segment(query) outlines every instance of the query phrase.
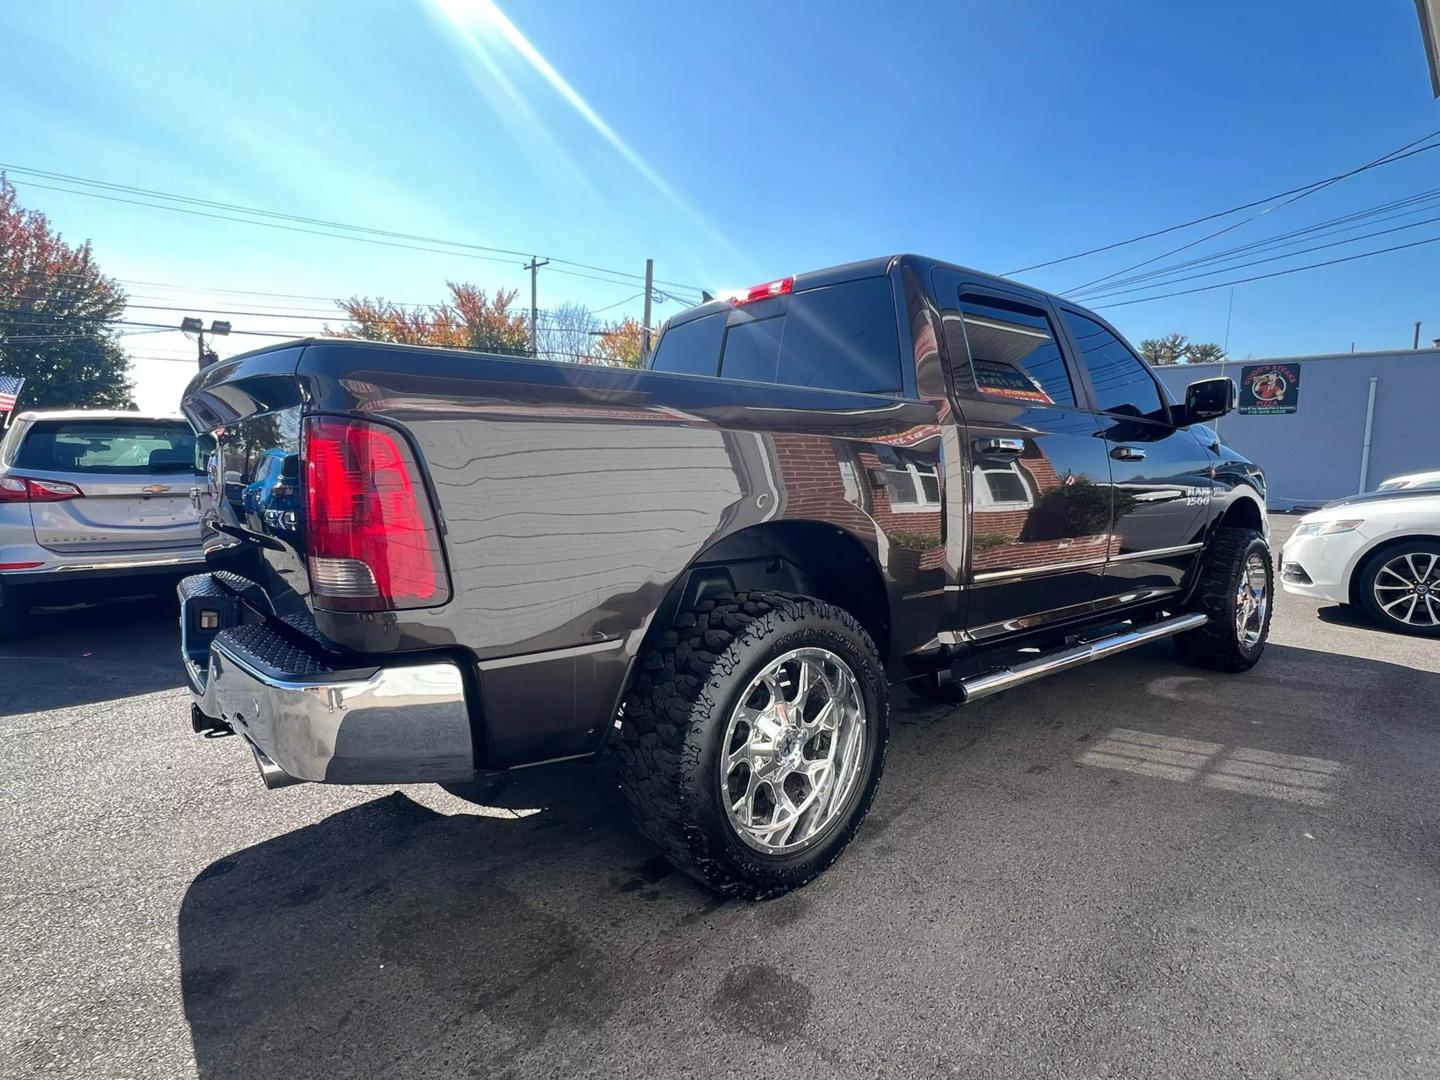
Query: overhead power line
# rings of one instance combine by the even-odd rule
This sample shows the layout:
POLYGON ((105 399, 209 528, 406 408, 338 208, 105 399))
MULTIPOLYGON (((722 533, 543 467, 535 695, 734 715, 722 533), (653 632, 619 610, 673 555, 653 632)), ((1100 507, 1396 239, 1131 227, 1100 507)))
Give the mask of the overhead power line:
MULTIPOLYGON (((417 247, 412 249, 445 254, 463 254, 488 261, 510 263, 515 258, 531 258, 531 252, 325 219, 225 202, 0 162, 0 169, 21 175, 101 189, 95 192, 28 182, 34 187, 237 222, 283 228, 287 231, 364 241, 368 238, 385 246, 410 248, 411 244, 393 242, 406 241, 457 250, 437 250, 432 247, 417 247), (101 192, 116 192, 185 205, 180 206, 143 202, 101 192), (215 209, 250 216, 241 218, 212 213, 215 209), (300 226, 313 226, 319 229, 340 231, 321 232, 300 226), (190 209, 186 207, 202 207, 206 210, 190 209)), ((549 255, 552 262, 632 281, 643 280, 643 275, 549 255)), ((702 286, 674 281, 660 281, 656 283, 699 293, 702 286)), ((578 278, 587 275, 567 271, 578 278)))
POLYGON ((1231 272, 1235 270, 1282 260, 1359 241, 1439 222, 1440 217, 1432 217, 1424 220, 1309 247, 1265 258, 1238 263, 1225 267, 1109 291, 1094 294, 1088 299, 1093 300, 1135 293, 1214 275, 1231 272))
POLYGON ((1183 295, 1187 295, 1254 281, 1267 279, 1352 261, 1378 255, 1440 242, 1440 236, 1339 258, 1259 275, 1146 297, 1095 306, 1100 309, 1124 306, 1183 295))
MULTIPOLYGON (((1197 217, 1181 223, 1150 231, 1130 238, 1093 247, 1079 252, 1029 265, 1007 272, 1005 276, 1012 276, 1038 269, 1056 265, 1134 244, 1260 206, 1343 179, 1357 171, 1377 166, 1373 164, 1340 174, 1222 210, 1197 217)), ((1412 146, 1440 135, 1440 128, 1406 145, 1412 146)))
MULTIPOLYGON (((154 304, 133 303, 128 300, 125 305, 127 310, 178 311, 194 308, 211 315, 248 316, 272 317, 285 320, 331 322, 342 324, 352 320, 348 312, 340 308, 328 313, 309 311, 302 309, 226 309, 192 301, 154 304)), ((541 318, 538 326, 546 329, 561 328, 561 324, 554 322, 551 318, 555 313, 548 309, 538 309, 537 313, 541 318)), ((16 294, 10 299, 41 301, 46 300, 44 296, 30 294, 16 294)), ((605 311, 619 305, 614 304, 592 310, 592 314, 605 311)), ((34 314, 50 314, 42 310, 23 309, 34 314)), ((416 309, 433 307, 437 305, 415 305, 416 309)), ((636 294, 621 303, 629 302, 642 294, 636 294)))
POLYGON ((591 314, 598 314, 632 302, 643 297, 644 293, 642 291, 624 299, 603 307, 591 309, 591 314))
MULTIPOLYGON (((31 320, 8 321, 7 325, 55 326, 78 322, 93 325, 98 322, 108 326, 125 326, 180 331, 174 324, 122 319, 99 319, 92 317, 49 315, 47 320, 33 320, 34 315, 45 316, 49 314, 25 308, 0 308, 0 314, 10 314, 32 316, 31 320)), ((286 338, 297 337, 295 330, 244 330, 231 328, 230 334, 286 338)))
MULTIPOLYGON (((177 206, 169 206, 95 192, 76 190, 31 182, 29 186, 99 199, 158 209, 195 216, 252 225, 291 232, 394 248, 480 260, 510 265, 510 259, 467 252, 326 231, 275 222, 236 217, 177 206)), ((562 267, 554 267, 554 272, 613 285, 633 286, 633 282, 604 277, 562 267)))
POLYGON ((1252 253, 1291 246, 1309 239, 1346 232, 1369 224, 1398 219, 1431 210, 1440 204, 1440 187, 1417 194, 1253 241, 1207 255, 1154 268, 1142 273, 1120 278, 1089 290, 1079 290, 1074 295, 1078 300, 1094 292, 1161 278, 1178 270, 1220 263, 1252 253), (1399 213, 1387 213, 1401 207, 1410 207, 1399 213))
POLYGON ((1101 276, 1064 291, 1064 295, 1104 282, 1212 240, 1360 173, 1430 150, 1440 148, 1440 142, 1413 149, 1419 143, 1440 136, 1440 129, 1367 163, 1346 172, 1317 183, 1256 213, 1154 256, 1118 270, 1101 276))

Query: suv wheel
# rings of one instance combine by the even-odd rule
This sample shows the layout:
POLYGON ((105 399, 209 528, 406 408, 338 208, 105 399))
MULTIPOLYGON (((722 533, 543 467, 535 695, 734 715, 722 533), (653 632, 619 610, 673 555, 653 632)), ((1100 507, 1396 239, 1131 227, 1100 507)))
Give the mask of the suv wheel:
POLYGON ((710 599, 677 616, 658 646, 643 656, 623 708, 620 758, 625 793, 640 832, 675 865, 719 892, 752 900, 776 896, 809 882, 837 858, 864 819, 881 774, 888 731, 888 700, 882 667, 874 643, 849 612, 814 599, 771 592, 753 592, 710 599))
POLYGON ((1208 624, 1176 637, 1177 648, 1185 661, 1214 669, 1235 672, 1247 670, 1257 662, 1266 645, 1272 612, 1273 576, 1271 554, 1263 535, 1254 529, 1220 528, 1205 555, 1191 608, 1209 614, 1208 624))
POLYGON ((1414 539, 1376 553, 1361 568, 1357 576, 1359 599, 1373 620, 1384 627, 1422 636, 1440 636, 1440 541, 1414 539))

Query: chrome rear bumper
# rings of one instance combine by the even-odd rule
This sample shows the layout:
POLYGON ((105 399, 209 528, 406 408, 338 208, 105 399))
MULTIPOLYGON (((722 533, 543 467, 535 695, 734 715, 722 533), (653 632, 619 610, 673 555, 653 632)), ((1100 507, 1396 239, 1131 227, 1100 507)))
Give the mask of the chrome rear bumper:
POLYGON ((249 743, 268 787, 301 781, 351 784, 466 781, 475 774, 469 713, 460 668, 448 659, 406 666, 369 666, 339 670, 293 644, 268 624, 255 622, 227 625, 244 607, 207 573, 186 579, 180 586, 182 646, 196 706, 206 716, 221 720, 249 743), (203 611, 219 612, 219 625, 205 646, 191 639, 203 611))

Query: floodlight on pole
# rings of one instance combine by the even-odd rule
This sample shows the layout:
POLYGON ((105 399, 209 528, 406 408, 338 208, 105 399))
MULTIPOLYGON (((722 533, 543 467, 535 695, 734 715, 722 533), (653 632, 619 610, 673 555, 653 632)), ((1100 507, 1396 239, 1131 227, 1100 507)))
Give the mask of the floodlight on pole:
MULTIPOLYGON (((203 320, 197 317, 182 317, 180 328, 182 332, 197 334, 197 355, 198 365, 202 370, 219 359, 217 354, 206 346, 203 320)), ((212 320, 210 331, 211 335, 227 335, 232 331, 230 322, 212 320)))

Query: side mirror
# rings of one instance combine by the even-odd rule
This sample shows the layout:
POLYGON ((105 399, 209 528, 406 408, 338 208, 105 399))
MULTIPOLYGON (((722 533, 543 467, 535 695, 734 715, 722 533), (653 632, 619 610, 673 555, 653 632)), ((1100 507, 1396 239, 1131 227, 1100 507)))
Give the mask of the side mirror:
POLYGON ((1192 382, 1185 390, 1184 421, 1186 425, 1214 420, 1231 412, 1236 407, 1237 391, 1234 381, 1226 376, 1192 382))

